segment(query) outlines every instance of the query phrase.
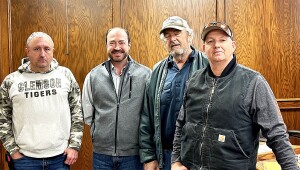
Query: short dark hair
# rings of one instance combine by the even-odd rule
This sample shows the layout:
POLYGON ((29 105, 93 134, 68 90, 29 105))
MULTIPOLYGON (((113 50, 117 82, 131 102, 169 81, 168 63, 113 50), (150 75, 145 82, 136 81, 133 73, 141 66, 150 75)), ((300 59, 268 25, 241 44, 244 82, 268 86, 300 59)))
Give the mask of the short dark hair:
POLYGON ((128 43, 130 43, 130 35, 128 31, 128 30, 125 29, 120 27, 116 27, 112 28, 108 30, 107 29, 106 36, 106 41, 105 41, 107 45, 107 37, 108 33, 114 29, 116 29, 116 28, 124 30, 127 35, 128 39, 128 43))

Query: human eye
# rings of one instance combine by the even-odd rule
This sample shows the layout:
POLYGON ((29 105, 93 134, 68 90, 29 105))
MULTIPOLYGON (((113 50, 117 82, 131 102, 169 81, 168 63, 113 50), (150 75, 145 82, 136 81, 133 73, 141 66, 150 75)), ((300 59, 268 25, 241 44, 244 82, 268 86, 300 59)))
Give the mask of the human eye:
POLYGON ((170 34, 165 34, 164 37, 165 39, 169 39, 170 38, 170 34))
POLYGON ((174 35, 178 37, 181 35, 181 31, 176 31, 178 32, 174 32, 174 35))
POLYGON ((36 51, 40 51, 40 48, 38 47, 34 47, 33 50, 36 51))
POLYGON ((119 44, 121 45, 125 44, 125 41, 120 41, 119 44))
POLYGON ((209 44, 213 43, 213 40, 209 39, 211 40, 207 40, 206 43, 209 44))
POLYGON ((115 45, 115 42, 114 41, 110 41, 109 44, 111 46, 115 45))
POLYGON ((50 47, 45 47, 44 50, 48 52, 52 50, 51 49, 50 47))

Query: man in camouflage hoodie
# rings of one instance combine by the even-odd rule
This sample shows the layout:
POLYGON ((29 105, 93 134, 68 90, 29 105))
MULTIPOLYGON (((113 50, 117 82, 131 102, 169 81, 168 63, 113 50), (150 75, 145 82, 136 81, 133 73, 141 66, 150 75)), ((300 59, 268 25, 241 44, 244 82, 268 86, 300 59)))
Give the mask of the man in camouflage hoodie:
POLYGON ((77 160, 83 133, 83 117, 81 109, 80 90, 79 86, 70 70, 64 67, 58 65, 57 61, 53 58, 54 44, 52 38, 44 32, 34 32, 28 38, 26 44, 27 62, 25 59, 18 70, 8 75, 1 84, 0 91, 0 137, 3 145, 10 154, 13 160, 15 168, 24 170, 39 169, 70 169, 69 166, 77 160))

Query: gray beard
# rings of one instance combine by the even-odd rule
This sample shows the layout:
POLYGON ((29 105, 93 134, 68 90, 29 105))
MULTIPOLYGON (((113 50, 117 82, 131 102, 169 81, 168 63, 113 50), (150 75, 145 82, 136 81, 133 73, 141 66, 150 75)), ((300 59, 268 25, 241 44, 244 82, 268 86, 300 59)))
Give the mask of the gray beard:
POLYGON ((187 49, 182 49, 176 52, 174 51, 169 52, 171 53, 169 54, 175 58, 179 57, 184 56, 185 52, 186 54, 187 49))

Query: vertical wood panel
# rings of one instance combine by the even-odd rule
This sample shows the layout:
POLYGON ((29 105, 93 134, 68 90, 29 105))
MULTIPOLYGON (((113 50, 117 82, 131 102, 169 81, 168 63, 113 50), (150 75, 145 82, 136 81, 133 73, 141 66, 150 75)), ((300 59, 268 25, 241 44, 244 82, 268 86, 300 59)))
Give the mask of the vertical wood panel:
POLYGON ((122 17, 121 4, 121 0, 112 0, 113 4, 112 6, 113 10, 112 11, 113 23, 113 27, 120 27, 122 26, 122 22, 123 18, 122 17))
MULTIPOLYGON (((266 78, 272 89, 276 98, 299 98, 300 94, 300 78, 300 35, 300 17, 299 13, 300 9, 300 0, 272 0, 264 1, 242 0, 226 0, 226 19, 230 26, 232 27, 237 45, 237 50, 236 50, 238 62, 260 72, 266 78)), ((300 129, 300 109, 295 109, 293 110, 282 110, 283 117, 288 129, 300 129)), ((291 140, 296 144, 300 144, 300 141, 291 140)))
POLYGON ((13 55, 12 62, 13 62, 12 69, 13 71, 17 70, 21 63, 21 59, 25 56, 24 47, 25 49, 25 43, 29 35, 33 32, 38 31, 42 31, 47 33, 53 38, 55 45, 55 53, 54 51, 55 58, 60 59, 61 55, 63 54, 65 38, 65 5, 64 0, 42 1, 36 0, 26 1, 15 0, 11 0, 12 10, 11 8, 12 17, 11 15, 12 21, 11 25, 12 29, 12 46, 13 50, 12 57, 13 55))
POLYGON ((216 0, 208 0, 204 1, 194 0, 163 0, 165 1, 157 0, 122 0, 122 14, 124 19, 122 25, 129 30, 132 39, 130 52, 134 59, 151 68, 152 68, 155 63, 165 58, 168 53, 165 48, 159 37, 159 32, 163 22, 168 16, 177 15, 187 20, 188 23, 194 31, 194 37, 193 44, 198 49, 202 48, 202 44, 200 36, 201 31, 205 23, 216 19, 216 0))
MULTIPOLYGON (((287 129, 292 130, 300 130, 299 126, 300 124, 300 117, 299 119, 300 115, 299 116, 300 112, 300 109, 293 109, 289 110, 281 110, 283 118, 284 118, 284 122, 286 123, 287 127, 287 129)), ((300 145, 300 140, 296 138, 291 137, 290 140, 292 144, 295 144, 300 145)))
POLYGON ((0 1, 0 23, 0 38, 1 36, 0 45, 1 52, 0 55, 0 61, 1 59, 0 66, 0 72, 1 70, 0 77, 0 82, 2 82, 5 77, 9 72, 9 63, 10 65, 9 58, 9 46, 8 21, 8 5, 7 1, 0 1))
POLYGON ((91 0, 87 1, 77 0, 72 0, 69 4, 69 48, 70 54, 64 57, 62 61, 62 65, 69 67, 72 71, 80 85, 82 87, 83 82, 86 75, 91 69, 102 62, 107 59, 105 39, 105 35, 107 30, 112 27, 112 3, 105 0, 91 0))
MULTIPOLYGON (((2 84, 2 82, 5 77, 9 72, 9 47, 8 28, 8 1, 0 1, 0 46, 0 52, 1 50, 0 57, 0 81, 2 84)), ((0 141, 1 146, 0 147, 0 168, 1 170, 5 170, 8 169, 7 166, 5 159, 5 150, 2 146, 2 144, 0 141)))
POLYGON ((225 6, 226 0, 216 0, 217 2, 216 1, 217 15, 216 13, 217 17, 216 16, 217 20, 217 21, 222 22, 226 22, 226 18, 225 13, 226 13, 225 6))
POLYGON ((263 1, 241 0, 227 0, 226 8, 227 10, 227 19, 232 27, 237 43, 237 53, 238 61, 243 64, 262 73, 268 81, 274 92, 277 98, 296 98, 300 96, 300 81, 299 77, 300 73, 300 26, 300 16, 298 11, 300 11, 300 1, 296 0, 275 0, 263 1))

